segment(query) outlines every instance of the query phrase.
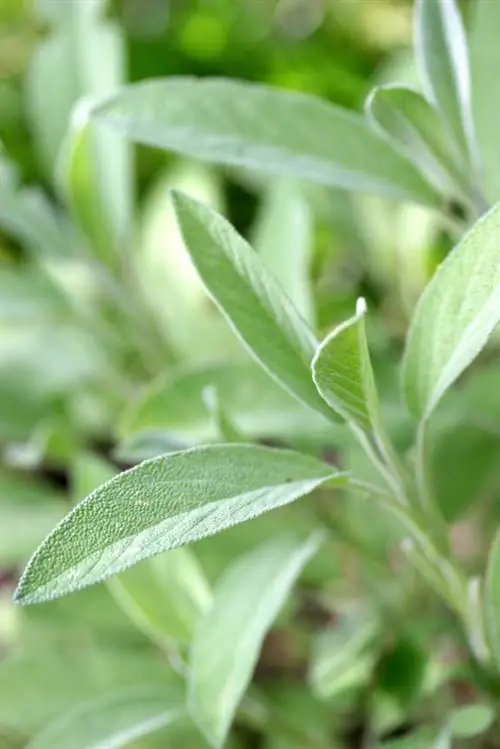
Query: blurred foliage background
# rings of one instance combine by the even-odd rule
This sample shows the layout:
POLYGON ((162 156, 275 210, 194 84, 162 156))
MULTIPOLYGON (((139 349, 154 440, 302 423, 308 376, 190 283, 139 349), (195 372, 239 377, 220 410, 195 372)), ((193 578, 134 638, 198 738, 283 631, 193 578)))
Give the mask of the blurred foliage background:
MULTIPOLYGON (((0 606, 0 748, 22 748, 46 725, 86 701, 130 685, 159 683, 181 689, 175 666, 179 622, 164 621, 161 640, 134 618, 117 589, 103 584, 52 604, 17 610, 11 603, 12 588, 30 553, 72 504, 115 471, 165 451, 218 438, 216 419, 206 403, 206 387, 214 384, 224 408, 247 438, 300 447, 369 471, 353 445, 283 393, 251 363, 204 292, 186 259, 168 202, 168 188, 175 185, 220 209, 257 248, 322 333, 349 315, 359 294, 366 297, 371 311, 370 338, 387 423, 398 448, 405 450, 413 429, 397 397, 397 363, 413 305, 432 272, 451 246, 454 238, 431 212, 413 205, 269 179, 237 170, 217 169, 145 148, 131 148, 112 135, 77 129, 85 98, 103 94, 124 82, 171 75, 229 76, 312 93, 359 111, 372 84, 383 81, 417 82, 410 51, 412 6, 409 0, 105 0, 0 0, 0 606)), ((178 579, 164 586, 164 612, 202 580, 208 588, 235 557, 285 526, 304 534, 320 521, 331 529, 331 540, 306 571, 298 593, 267 640, 256 675, 257 694, 268 710, 264 724, 244 713, 231 738, 231 747, 358 747, 366 724, 382 742, 470 697, 461 680, 461 654, 446 614, 422 591, 394 552, 395 529, 366 499, 334 503, 320 492, 317 497, 197 544, 190 559, 180 556, 178 579), (337 617, 354 615, 366 635, 348 650, 347 644, 359 625, 331 628, 337 617), (327 666, 336 653, 346 651, 346 660, 333 676, 327 666), (305 654, 313 648, 316 668, 307 673, 305 654)), ((486 362, 483 372, 446 401, 434 432, 434 477, 444 512, 455 522, 460 550, 472 570, 480 561, 499 473, 495 407, 485 396, 496 388, 498 372, 486 362), (446 467, 473 455, 466 486, 446 467), (479 496, 484 502, 473 524, 457 524, 479 496)), ((205 745, 190 725, 142 740, 135 747, 195 747, 205 745)), ((159 595, 145 567, 141 589, 159 595)))

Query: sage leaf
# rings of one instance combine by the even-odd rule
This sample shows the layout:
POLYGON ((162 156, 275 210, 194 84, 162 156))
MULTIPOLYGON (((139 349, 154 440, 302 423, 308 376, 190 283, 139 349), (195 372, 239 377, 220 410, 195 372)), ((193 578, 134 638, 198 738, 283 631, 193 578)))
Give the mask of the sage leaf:
POLYGON ((438 269, 418 302, 410 328, 403 363, 403 387, 409 409, 417 417, 428 418, 446 391, 472 362, 486 344, 491 334, 500 320, 500 267, 498 261, 498 241, 500 229, 500 204, 476 222, 438 269))
POLYGON ((191 640, 195 626, 201 614, 211 602, 211 592, 202 570, 196 558, 189 548, 179 548, 143 561, 109 580, 108 586, 115 599, 122 609, 141 630, 161 645, 173 642, 188 644, 191 640))
POLYGON ((210 384, 203 390, 203 399, 215 425, 218 438, 223 441, 232 443, 245 442, 247 441, 234 425, 221 404, 220 398, 216 385, 210 384))
POLYGON ((500 67, 500 46, 498 42, 498 30, 500 26, 500 4, 489 0, 476 0, 471 9, 472 19, 469 41, 471 62, 472 96, 473 115, 481 163, 482 183, 487 198, 492 204, 500 199, 500 142, 497 123, 498 113, 498 103, 500 96, 500 80, 498 74, 500 67))
POLYGON ((72 710, 38 734, 28 745, 28 749, 50 749, 67 747, 73 749, 119 749, 142 737, 176 722, 186 717, 186 711, 178 695, 170 695, 166 689, 151 686, 125 689, 85 703, 72 710))
MULTIPOLYGON (((183 448, 218 439, 216 429, 204 402, 203 394, 208 384, 216 387, 221 407, 238 430, 251 440, 267 437, 289 441, 306 434, 324 443, 330 440, 334 426, 318 413, 303 405, 282 388, 252 359, 243 362, 219 361, 205 366, 174 369, 162 374, 151 383, 125 411, 119 427, 120 435, 127 438, 147 432, 159 434, 160 430, 174 441, 184 441, 183 448)), ((170 448, 159 451, 167 452, 170 448)))
POLYGON ((93 117, 106 123, 135 141, 213 162, 256 169, 272 174, 285 175, 347 189, 381 193, 389 196, 432 204, 436 203, 436 194, 411 163, 370 129, 362 117, 311 96, 238 81, 171 77, 165 80, 154 80, 128 86, 97 103, 93 109, 93 117))
POLYGON ((208 292, 249 351, 272 376, 301 401, 325 414, 328 410, 316 391, 310 375, 310 364, 316 348, 315 336, 253 249, 242 239, 226 220, 211 209, 181 193, 173 192, 173 201, 186 246, 193 262, 208 292))
POLYGON ((219 747, 223 745, 235 713, 252 676, 264 637, 286 599, 302 569, 317 550, 321 536, 315 534, 305 542, 300 543, 292 537, 278 538, 240 558, 228 569, 216 586, 212 606, 201 620, 191 648, 188 687, 190 712, 212 747, 219 747))
POLYGON ((430 100, 436 105, 457 145, 465 157, 471 156, 474 149, 474 143, 471 107, 471 92, 468 49, 467 42, 460 13, 454 0, 439 2, 435 0, 415 0, 415 52, 425 90, 430 100))
POLYGON ((319 346, 312 363, 313 378, 319 392, 329 406, 350 422, 354 423, 366 432, 375 431, 379 416, 378 397, 370 359, 366 337, 364 319, 366 312, 366 302, 361 298, 357 301, 356 314, 333 330, 319 346))
POLYGON ((248 445, 215 445, 170 454, 145 462, 113 478, 91 494, 64 518, 35 553, 24 572, 15 595, 17 602, 32 603, 52 599, 107 578, 141 560, 167 550, 179 547, 260 515, 269 510, 288 504, 325 483, 342 486, 347 479, 335 469, 314 458, 295 452, 248 445))
POLYGON ((366 103, 367 113, 382 133, 394 140, 405 154, 425 174, 432 176, 433 183, 442 191, 467 197, 470 186, 458 152, 454 149, 440 114, 427 99, 417 92, 407 87, 394 85, 376 87, 370 94, 366 103))
POLYGON ((486 629, 493 659, 497 667, 500 667, 500 532, 497 532, 490 549, 484 587, 484 600, 483 604, 486 629))
POLYGON ((264 194, 264 201, 252 234, 252 245, 258 253, 267 267, 279 282, 302 316, 313 326, 315 317, 314 301, 310 276, 310 264, 314 242, 314 223, 311 209, 304 190, 297 184, 286 180, 276 180, 264 194))

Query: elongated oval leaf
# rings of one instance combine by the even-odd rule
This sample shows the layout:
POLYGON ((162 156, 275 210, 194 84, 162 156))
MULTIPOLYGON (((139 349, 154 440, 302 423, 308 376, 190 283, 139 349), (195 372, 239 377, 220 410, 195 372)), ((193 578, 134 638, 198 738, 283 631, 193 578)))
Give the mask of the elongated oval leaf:
POLYGON ((160 687, 140 687, 126 689, 86 703, 71 711, 44 730, 28 745, 28 749, 65 749, 117 749, 128 745, 133 741, 176 722, 186 717, 186 711, 178 695, 173 696, 160 687))
POLYGON ((313 326, 315 317, 314 304, 310 274, 310 264, 314 242, 314 226, 313 217, 304 190, 298 185, 287 180, 277 180, 267 191, 253 232, 252 243, 266 265, 280 283, 303 317, 313 326))
POLYGON ((378 420, 378 397, 367 344, 364 321, 366 310, 365 299, 358 299, 355 316, 335 328, 319 346, 312 363, 313 378, 319 392, 329 406, 349 421, 355 424, 365 431, 374 431, 378 420))
POLYGON ((214 162, 258 169, 269 173, 287 175, 348 189, 378 192, 398 198, 409 199, 431 204, 437 202, 434 192, 409 162, 368 127, 362 117, 310 96, 237 81, 172 77, 165 80, 155 80, 129 86, 94 106, 93 116, 115 127, 133 140, 214 162))
POLYGON ((484 605, 484 617, 490 646, 493 658, 497 668, 500 668, 500 532, 497 532, 489 553, 487 569, 485 579, 483 607, 484 605))
POLYGON ((428 417, 443 395, 480 352, 500 320, 500 266, 498 260, 500 241, 500 205, 497 205, 476 223, 438 269, 419 300, 410 329, 403 364, 403 385, 409 409, 418 417, 428 417))
POLYGON ((140 560, 213 534, 295 500, 327 482, 342 485, 346 479, 333 468, 311 457, 291 451, 252 446, 215 445, 171 454, 142 463, 138 466, 115 477, 91 494, 62 521, 34 554, 18 586, 15 600, 26 603, 33 603, 54 598, 99 581, 125 569, 140 560))
POLYGON ((432 177, 435 184, 442 190, 453 192, 459 190, 467 195, 469 188, 468 180, 460 164, 460 159, 451 142, 445 126, 436 109, 419 93, 409 88, 396 85, 388 85, 375 88, 371 93, 366 104, 366 110, 380 130, 398 143, 407 156, 425 173, 432 177))
POLYGON ((476 0, 471 8, 472 14, 471 34, 469 38, 471 62, 472 92, 472 101, 474 121, 481 161, 483 184, 487 199, 493 203, 500 199, 500 139, 498 135, 498 121, 500 94, 500 78, 498 74, 500 67, 500 47, 498 40, 500 25, 500 3, 489 0, 476 0))
POLYGON ((264 637, 284 602, 302 569, 318 548, 320 537, 314 534, 308 541, 299 543, 293 538, 275 539, 241 558, 228 570, 216 586, 213 604, 201 621, 192 645, 188 686, 191 712, 212 747, 222 747, 236 710, 252 676, 264 637))
POLYGON ((207 290, 250 352, 275 379, 302 401, 323 413, 329 413, 316 391, 310 375, 310 363, 316 347, 316 337, 254 251, 223 218, 211 209, 182 194, 174 192, 172 197, 186 246, 207 290))
POLYGON ((457 144, 465 155, 470 155, 473 150, 473 130, 471 108, 470 76, 467 41, 459 11, 454 0, 443 2, 436 0, 416 0, 415 9, 415 51, 426 91, 430 99, 436 104, 457 144))

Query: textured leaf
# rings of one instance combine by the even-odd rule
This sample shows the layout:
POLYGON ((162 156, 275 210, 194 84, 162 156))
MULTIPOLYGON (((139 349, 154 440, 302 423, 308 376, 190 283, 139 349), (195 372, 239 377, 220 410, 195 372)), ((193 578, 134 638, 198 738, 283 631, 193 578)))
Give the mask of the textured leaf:
POLYGON ((187 249, 208 291, 248 349, 269 373, 301 400, 322 413, 329 413, 327 408, 317 393, 310 375, 310 362, 314 354, 316 343, 314 334, 253 250, 222 217, 207 207, 180 193, 173 193, 174 204, 187 249))
POLYGON ((498 247, 500 227, 500 205, 497 205, 476 223, 438 269, 419 300, 409 332, 403 364, 403 386, 409 408, 417 417, 428 417, 446 391, 470 364, 480 352, 500 320, 500 267, 498 263, 498 247))
POLYGON ((71 711, 45 729, 28 745, 28 749, 67 749, 118 749, 137 739, 184 718, 187 714, 182 701, 173 697, 159 687, 138 687, 117 692, 86 703, 71 711))
POLYGON ((283 179, 272 184, 265 194, 264 202, 253 231, 252 244, 268 268, 282 286, 301 314, 310 324, 314 324, 315 315, 310 273, 310 264, 314 242, 314 227, 312 213, 304 192, 298 185, 283 179))
POLYGON ((215 588, 213 604, 201 621, 192 645, 188 686, 191 713, 212 746, 219 747, 223 745, 236 710, 252 676, 264 637, 287 597, 302 569, 318 548, 319 535, 299 544, 294 538, 277 538, 237 560, 223 576, 215 588))
POLYGON ((371 130, 361 117, 310 96, 236 81, 170 77, 165 80, 154 80, 132 85, 97 104, 94 110, 94 117, 111 125, 135 141, 218 163, 252 168, 275 174, 288 175, 348 189, 380 192, 387 195, 431 203, 435 202, 434 192, 409 162, 371 130))
POLYGON ((377 391, 370 360, 365 330, 364 317, 366 313, 366 302, 359 298, 355 316, 335 328, 319 346, 312 363, 313 378, 319 392, 330 407, 343 416, 346 420, 355 424, 365 431, 373 431, 376 427, 379 409, 377 391))
POLYGON ((17 600, 28 603, 51 599, 106 578, 147 557, 181 546, 257 516, 271 509, 285 505, 326 483, 342 485, 346 479, 333 468, 313 458, 290 451, 283 451, 254 446, 227 446, 223 445, 194 449, 147 461, 104 484, 81 503, 61 522, 33 556, 21 580, 16 593, 17 600))
POLYGON ((471 8, 472 20, 469 40, 471 63, 472 93, 472 104, 475 127, 480 154, 483 184, 487 199, 492 203, 500 200, 500 143, 497 122, 499 112, 498 103, 500 99, 500 80, 498 73, 500 66, 500 47, 498 40, 500 25, 500 4, 489 0, 476 0, 471 8))
POLYGON ((456 143, 461 149, 464 155, 470 154, 473 141, 473 134, 469 64, 467 43, 461 17, 455 1, 438 2, 434 0, 416 0, 415 9, 415 49, 418 63, 426 92, 429 98, 439 109, 456 143))
POLYGON ((433 178, 433 183, 442 190, 455 193, 459 190, 467 195, 469 188, 468 180, 460 163, 460 159, 453 147, 445 126, 437 110, 421 95, 412 89, 396 85, 388 85, 374 88, 366 103, 367 112, 381 131, 398 143, 405 154, 425 174, 433 178))
POLYGON ((281 387, 257 364, 251 361, 238 363, 226 361, 201 367, 176 370, 160 375, 126 410, 119 428, 121 435, 126 436, 151 431, 165 430, 166 434, 185 442, 184 446, 191 446, 197 443, 217 440, 217 435, 203 399, 203 392, 206 386, 211 384, 217 388, 221 406, 237 429, 250 439, 261 438, 277 438, 289 440, 299 436, 309 436, 325 440, 330 438, 334 427, 325 418, 300 403, 281 387))
POLYGON ((484 590, 484 614, 489 643, 491 648, 492 655, 498 669, 500 666, 500 532, 497 532, 489 552, 489 555, 484 590))

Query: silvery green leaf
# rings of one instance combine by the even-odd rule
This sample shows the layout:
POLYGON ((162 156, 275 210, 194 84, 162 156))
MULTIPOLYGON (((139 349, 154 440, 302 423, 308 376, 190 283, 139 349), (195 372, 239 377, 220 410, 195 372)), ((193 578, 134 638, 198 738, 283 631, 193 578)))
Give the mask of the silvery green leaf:
POLYGON ((265 635, 280 610, 301 570, 318 549, 320 536, 314 535, 305 542, 300 543, 292 537, 276 538, 239 559, 229 568, 215 587, 213 604, 201 620, 191 648, 188 688, 190 711, 212 747, 221 747, 224 743, 235 713, 252 676, 265 635))
POLYGON ((96 104, 93 116, 118 130, 134 141, 166 149, 212 162, 260 170, 273 174, 290 176, 348 189, 374 192, 436 205, 437 197, 433 190, 406 159, 370 129, 362 117, 311 96, 238 81, 171 77, 133 84, 96 104))
POLYGON ((115 477, 94 492, 66 516, 34 554, 23 575, 16 592, 16 601, 34 603, 55 598, 104 579, 160 552, 180 547, 294 501, 324 484, 342 486, 347 479, 334 468, 311 457, 294 452, 247 445, 214 445, 171 454, 145 462, 115 477))
POLYGON ((318 347, 312 363, 313 378, 319 392, 329 406, 349 422, 354 423, 364 431, 369 432, 376 430, 379 417, 378 397, 366 339, 364 319, 366 312, 365 299, 359 298, 355 315, 334 329, 318 347))
POLYGON ((500 228, 500 205, 497 205, 484 216, 478 220, 437 270, 418 302, 410 328, 403 363, 403 386, 408 406, 414 415, 421 418, 428 418, 444 394, 483 349, 500 319, 500 267, 498 261, 498 239, 500 228))
POLYGON ((328 416, 329 410, 317 392, 310 375, 310 362, 316 349, 316 340, 312 331, 255 252, 222 216, 186 195, 174 191, 173 201, 185 243, 194 264, 206 288, 248 350, 270 374, 298 399, 328 416))

